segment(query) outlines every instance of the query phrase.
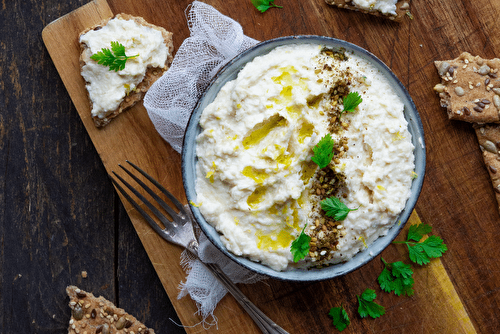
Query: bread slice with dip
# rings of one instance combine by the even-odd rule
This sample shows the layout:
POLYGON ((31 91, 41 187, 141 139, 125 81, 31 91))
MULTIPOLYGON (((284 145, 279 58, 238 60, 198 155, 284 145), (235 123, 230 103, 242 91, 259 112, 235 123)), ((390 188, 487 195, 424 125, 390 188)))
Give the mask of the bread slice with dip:
POLYGON ((79 40, 81 48, 80 63, 81 73, 86 82, 86 87, 90 103, 92 119, 97 127, 102 127, 106 125, 114 118, 127 109, 133 106, 142 99, 149 88, 169 67, 172 61, 173 46, 172 33, 161 27, 148 23, 141 17, 137 17, 126 14, 118 14, 113 18, 87 29, 80 34, 79 40), (124 68, 116 71, 90 58, 104 49, 112 50, 111 45, 117 42, 124 46, 126 56, 133 57, 126 60, 124 68))
POLYGON ((368 14, 389 19, 398 22, 402 21, 405 15, 411 16, 409 11, 410 7, 410 0, 325 0, 327 4, 341 8, 357 11, 368 14))

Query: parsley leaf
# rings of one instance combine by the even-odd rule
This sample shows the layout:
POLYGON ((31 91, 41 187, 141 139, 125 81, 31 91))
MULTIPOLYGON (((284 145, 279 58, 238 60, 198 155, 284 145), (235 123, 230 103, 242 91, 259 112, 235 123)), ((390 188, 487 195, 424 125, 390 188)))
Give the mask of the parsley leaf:
POLYGON ((343 112, 354 112, 355 108, 362 102, 362 98, 358 92, 350 92, 348 95, 343 98, 343 108, 344 106, 343 112))
POLYGON ((132 59, 138 57, 139 55, 130 56, 126 56, 125 51, 125 47, 120 43, 116 41, 111 41, 111 49, 103 48, 98 52, 90 57, 92 60, 97 61, 100 65, 108 66, 110 71, 114 71, 116 72, 125 68, 125 64, 128 59, 132 59))
POLYGON ((334 155, 333 149, 335 142, 331 137, 330 132, 323 137, 321 139, 318 143, 313 149, 314 155, 311 160, 317 164, 321 168, 325 168, 329 164, 332 159, 334 155))
POLYGON ((421 224, 415 225, 411 225, 408 232, 407 240, 413 240, 419 242, 422 238, 425 235, 431 232, 432 231, 432 227, 427 224, 423 223, 421 224))
POLYGON ((309 252, 309 243, 311 239, 308 235, 304 233, 305 227, 304 227, 301 233, 298 238, 295 239, 292 243, 290 248, 291 254, 292 252, 294 262, 297 262, 302 259, 306 257, 309 252))
POLYGON ((443 242, 442 238, 441 238, 437 236, 434 235, 430 236, 420 244, 422 247, 424 251, 430 258, 434 258, 441 257, 447 249, 447 247, 443 242))
POLYGON ((432 226, 423 223, 416 226, 414 225, 410 226, 407 238, 407 241, 394 241, 395 244, 406 244, 409 251, 409 257, 411 261, 420 265, 428 264, 432 258, 437 258, 442 256, 447 250, 447 246, 439 236, 430 236, 422 242, 419 242, 424 236, 432 231, 432 226))
POLYGON ((362 318, 369 316, 373 318, 377 318, 384 314, 385 314, 385 308, 382 306, 374 302, 376 295, 375 291, 371 289, 366 289, 361 295, 357 297, 359 303, 358 312, 362 318))
POLYGON ((429 259, 441 257, 447 249, 446 245, 440 237, 436 236, 431 236, 427 238, 427 239, 420 243, 415 243, 407 242, 407 246, 409 250, 409 254, 410 260, 420 265, 427 264, 431 261, 429 259))
POLYGON ((340 221, 345 219, 350 211, 356 211, 357 209, 350 209, 336 197, 332 196, 332 197, 325 199, 320 202, 321 207, 326 213, 327 217, 333 217, 336 221, 340 221))
POLYGON ((282 8, 284 7, 280 6, 274 4, 274 0, 251 0, 252 4, 262 13, 263 13, 268 10, 268 9, 273 7, 276 8, 282 8))
POLYGON ((418 244, 413 245, 415 246, 409 246, 411 245, 407 244, 409 252, 409 257, 411 261, 420 265, 429 264, 430 260, 423 251, 422 247, 418 244))
POLYGON ((390 270, 385 267, 377 279, 382 290, 386 292, 390 292, 394 290, 393 285, 393 280, 395 279, 390 270))
POLYGON ((388 263, 382 258, 385 268, 377 279, 379 283, 382 290, 386 292, 394 291, 395 294, 399 296, 403 295, 412 296, 414 293, 413 287, 414 279, 412 278, 413 272, 411 265, 407 265, 400 261, 392 263, 388 263))
POLYGON ((350 324, 350 320, 347 313, 343 307, 342 305, 339 307, 332 307, 329 312, 329 316, 333 318, 333 325, 338 329, 336 330, 342 331, 350 324))

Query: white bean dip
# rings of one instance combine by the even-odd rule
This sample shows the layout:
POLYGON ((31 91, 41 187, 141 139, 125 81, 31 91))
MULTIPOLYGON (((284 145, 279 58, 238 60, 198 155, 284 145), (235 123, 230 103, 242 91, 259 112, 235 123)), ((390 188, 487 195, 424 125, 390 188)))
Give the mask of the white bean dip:
POLYGON ((366 10, 375 10, 380 12, 385 15, 389 14, 393 15, 397 15, 396 10, 397 9, 396 5, 399 0, 352 0, 352 4, 356 7, 366 10))
POLYGON ((403 113, 404 106, 385 78, 369 63, 355 55, 322 50, 321 46, 310 44, 297 44, 279 47, 247 64, 239 73, 236 79, 225 84, 213 102, 205 108, 200 119, 201 132, 198 137, 196 151, 198 157, 196 186, 197 204, 205 219, 219 231, 223 243, 230 252, 262 263, 277 271, 336 263, 347 261, 382 235, 395 223, 409 196, 414 167, 414 149, 403 113), (313 148, 327 132, 336 140, 335 155, 329 166, 321 170, 311 160, 313 148), (336 196, 352 210, 344 221, 334 221, 323 213, 318 202, 330 196, 336 196), (312 236, 309 256, 295 264, 289 247, 305 227, 305 234, 312 236), (339 113, 342 109, 342 97, 349 92, 359 92, 363 100, 354 112, 339 113))

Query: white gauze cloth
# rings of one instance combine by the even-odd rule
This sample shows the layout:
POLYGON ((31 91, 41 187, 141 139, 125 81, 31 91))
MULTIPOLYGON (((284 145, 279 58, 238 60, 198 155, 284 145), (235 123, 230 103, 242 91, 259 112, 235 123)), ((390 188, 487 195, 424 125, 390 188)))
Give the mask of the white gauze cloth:
MULTIPOLYGON (((144 104, 153 123, 160 134, 176 151, 180 153, 182 146, 183 135, 193 108, 210 81, 220 68, 235 56, 259 42, 244 35, 242 28, 237 22, 223 15, 212 7, 201 2, 195 1, 187 8, 187 21, 191 36, 184 41, 177 52, 170 69, 158 80, 154 83, 145 96, 144 104)), ((216 324, 216 320, 213 316, 213 312, 217 304, 227 292, 223 285, 205 268, 201 262, 185 251, 181 257, 181 263, 188 275, 186 281, 180 284, 179 299, 189 294, 196 303, 204 325, 216 324), (212 316, 212 323, 206 320, 212 316)), ((264 277, 253 273, 233 262, 222 253, 206 238, 204 234, 200 232, 199 241, 199 258, 205 262, 217 263, 234 283, 253 283, 263 279, 264 277)))
POLYGON ((238 54, 259 42, 244 35, 242 28, 239 23, 223 15, 212 7, 199 1, 194 1, 187 9, 187 21, 190 32, 190 37, 184 40, 177 52, 170 69, 158 80, 153 84, 144 97, 144 105, 156 129, 160 134, 177 152, 181 152, 183 136, 190 116, 196 103, 206 88, 209 82, 219 69, 238 54))

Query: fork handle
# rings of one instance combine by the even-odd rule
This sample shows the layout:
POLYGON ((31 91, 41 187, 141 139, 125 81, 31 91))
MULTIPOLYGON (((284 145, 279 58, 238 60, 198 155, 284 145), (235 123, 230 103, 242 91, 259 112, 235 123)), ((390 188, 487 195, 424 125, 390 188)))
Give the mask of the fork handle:
POLYGON ((288 334, 288 332, 283 329, 268 317, 248 299, 220 268, 217 264, 211 263, 204 263, 205 265, 214 275, 227 289, 233 296, 238 302, 247 312, 264 334, 288 334))

